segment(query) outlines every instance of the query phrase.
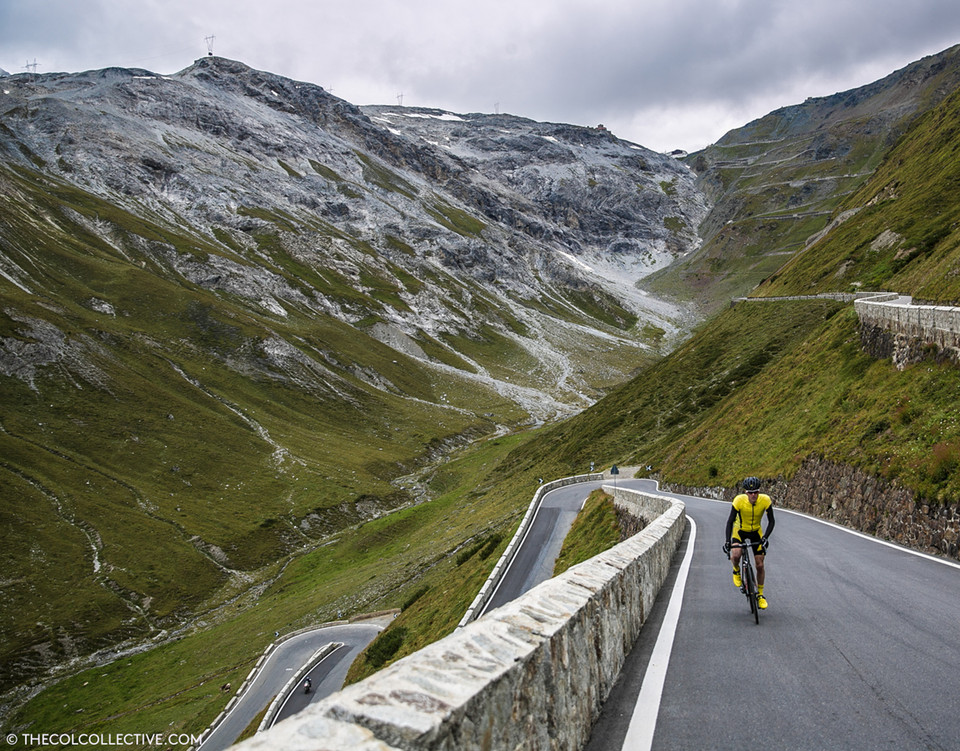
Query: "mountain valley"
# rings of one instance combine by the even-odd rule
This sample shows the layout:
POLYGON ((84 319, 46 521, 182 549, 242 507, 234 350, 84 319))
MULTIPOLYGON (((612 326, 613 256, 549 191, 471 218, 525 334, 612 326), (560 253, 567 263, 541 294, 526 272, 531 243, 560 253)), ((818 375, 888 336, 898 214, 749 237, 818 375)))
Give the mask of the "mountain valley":
POLYGON ((199 733, 230 699, 215 687, 241 681, 273 634, 382 608, 404 607, 398 623, 409 635, 397 658, 451 630, 502 551, 540 480, 610 465, 649 466, 658 479, 686 487, 731 487, 747 472, 784 484, 813 465, 853 468, 877 482, 908 490, 924 508, 955 509, 960 448, 957 367, 934 358, 902 372, 861 352, 853 310, 824 299, 729 306, 731 298, 890 288, 946 306, 960 302, 957 184, 960 48, 954 47, 866 87, 777 111, 680 160, 633 145, 600 128, 536 122, 519 117, 385 106, 356 107, 315 87, 210 56, 171 76, 122 69, 0 78, 0 363, 4 565, 0 677, 6 728, 143 727, 144 719, 199 733), (755 444, 746 426, 761 426, 755 444))

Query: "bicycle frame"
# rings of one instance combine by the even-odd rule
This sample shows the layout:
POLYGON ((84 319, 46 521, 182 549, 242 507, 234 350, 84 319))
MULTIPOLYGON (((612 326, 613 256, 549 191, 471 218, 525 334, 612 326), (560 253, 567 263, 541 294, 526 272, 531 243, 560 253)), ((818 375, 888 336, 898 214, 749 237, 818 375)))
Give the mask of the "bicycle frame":
POLYGON ((752 557, 757 543, 747 541, 738 543, 731 543, 731 549, 739 548, 743 551, 740 560, 741 590, 748 599, 751 613, 754 617, 756 624, 759 624, 759 606, 758 602, 759 592, 752 557))

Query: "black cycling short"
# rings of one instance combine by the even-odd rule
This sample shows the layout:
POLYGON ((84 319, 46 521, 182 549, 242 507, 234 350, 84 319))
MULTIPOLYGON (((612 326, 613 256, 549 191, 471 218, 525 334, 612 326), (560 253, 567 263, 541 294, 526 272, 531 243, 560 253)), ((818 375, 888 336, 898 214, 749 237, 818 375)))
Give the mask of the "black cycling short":
POLYGON ((760 531, 746 531, 741 529, 733 532, 732 537, 733 539, 741 542, 751 541, 757 544, 753 549, 754 551, 754 555, 765 555, 765 550, 761 543, 762 536, 760 531))

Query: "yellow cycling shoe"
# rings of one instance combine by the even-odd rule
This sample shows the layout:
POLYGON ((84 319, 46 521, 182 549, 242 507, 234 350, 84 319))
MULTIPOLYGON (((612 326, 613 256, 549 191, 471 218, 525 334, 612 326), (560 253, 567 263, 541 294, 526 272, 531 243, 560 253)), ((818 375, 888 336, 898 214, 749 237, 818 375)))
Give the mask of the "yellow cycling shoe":
POLYGON ((733 582, 735 586, 739 588, 742 587, 742 579, 739 571, 734 569, 733 574, 733 582))
POLYGON ((767 601, 763 595, 759 595, 757 601, 758 607, 761 609, 767 609, 768 605, 767 601))

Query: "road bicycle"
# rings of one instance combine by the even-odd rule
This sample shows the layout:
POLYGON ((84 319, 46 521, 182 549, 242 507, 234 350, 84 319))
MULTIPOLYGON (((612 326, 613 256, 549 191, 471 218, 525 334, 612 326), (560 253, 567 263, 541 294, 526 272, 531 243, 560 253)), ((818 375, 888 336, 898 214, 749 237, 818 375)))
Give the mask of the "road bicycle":
MULTIPOLYGON (((742 584, 740 590, 747 597, 751 613, 754 617, 756 624, 759 624, 759 614, 760 610, 758 602, 759 594, 753 562, 754 548, 759 546, 759 543, 749 541, 730 544, 730 548, 739 548, 743 551, 740 560, 740 573, 742 584)), ((728 549, 726 557, 730 558, 730 553, 728 549)))

